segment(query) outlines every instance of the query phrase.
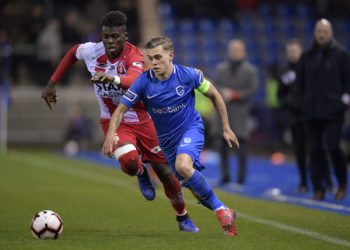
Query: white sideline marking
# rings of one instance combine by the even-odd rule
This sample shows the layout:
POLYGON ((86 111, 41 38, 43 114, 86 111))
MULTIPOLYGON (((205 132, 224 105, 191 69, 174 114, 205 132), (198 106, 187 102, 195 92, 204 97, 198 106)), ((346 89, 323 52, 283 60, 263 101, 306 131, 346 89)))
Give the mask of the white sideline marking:
MULTIPOLYGON (((347 207, 343 205, 337 204, 333 204, 328 202, 322 201, 316 201, 309 199, 290 196, 285 195, 281 194, 274 195, 272 194, 264 194, 263 198, 264 197, 267 198, 273 201, 285 202, 285 203, 301 205, 316 205, 322 208, 328 209, 332 209, 336 211, 339 211, 350 212, 350 207, 347 207)), ((240 192, 245 188, 241 185, 239 185, 235 183, 231 183, 226 185, 228 188, 229 192, 232 191, 240 192)), ((217 184, 217 181, 213 178, 207 178, 209 184, 213 185, 217 184)), ((227 192, 226 190, 223 191, 227 192)))
MULTIPOLYGON (((119 179, 100 176, 96 175, 96 173, 90 173, 82 169, 74 168, 53 162, 44 158, 37 157, 28 153, 20 153, 26 155, 25 159, 20 157, 16 157, 15 153, 12 152, 7 154, 12 160, 22 163, 28 164, 28 163, 35 167, 54 171, 72 175, 99 182, 106 183, 123 188, 131 189, 131 190, 139 192, 138 188, 134 185, 128 182, 123 181, 119 179)), ((240 212, 237 214, 239 218, 243 218, 257 223, 275 227, 287 231, 296 233, 318 239, 332 243, 345 246, 350 247, 350 242, 348 241, 333 237, 323 234, 303 229, 273 221, 263 219, 240 212)), ((186 202, 187 204, 196 205, 200 206, 196 201, 187 199, 186 202)), ((157 196, 167 199, 167 197, 162 193, 157 196)))
POLYGON ((273 221, 263 219, 245 214, 241 212, 237 214, 238 218, 244 218, 251 221, 261 224, 263 224, 275 227, 284 230, 312 237, 318 239, 341 245, 345 246, 350 247, 350 242, 348 241, 333 237, 323 234, 307 230, 298 228, 293 226, 291 226, 273 221))

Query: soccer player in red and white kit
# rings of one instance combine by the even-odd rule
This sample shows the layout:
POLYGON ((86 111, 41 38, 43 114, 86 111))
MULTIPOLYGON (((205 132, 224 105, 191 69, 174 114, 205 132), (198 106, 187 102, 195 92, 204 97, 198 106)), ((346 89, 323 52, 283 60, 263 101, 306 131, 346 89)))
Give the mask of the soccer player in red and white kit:
MULTIPOLYGON (((56 93, 55 85, 66 71, 79 60, 83 60, 92 76, 91 81, 94 85, 95 93, 100 105, 101 113, 100 123, 106 136, 111 115, 118 105, 123 94, 143 71, 144 61, 142 53, 137 47, 127 42, 128 34, 126 30, 127 16, 119 11, 112 11, 105 14, 102 20, 102 41, 98 43, 89 42, 76 45, 66 53, 42 93, 42 97, 52 110, 52 103, 56 103, 58 99, 56 93)), ((185 208, 185 203, 180 183, 171 170, 159 146, 154 125, 140 100, 135 107, 125 114, 121 125, 116 134, 116 142, 114 156, 119 162, 123 171, 130 176, 137 176, 141 191, 147 200, 155 199, 155 191, 144 163, 149 162, 164 186, 165 193, 176 212, 178 224, 181 231, 198 232, 199 230, 191 221, 185 208), (138 155, 142 154, 142 161, 138 155)))

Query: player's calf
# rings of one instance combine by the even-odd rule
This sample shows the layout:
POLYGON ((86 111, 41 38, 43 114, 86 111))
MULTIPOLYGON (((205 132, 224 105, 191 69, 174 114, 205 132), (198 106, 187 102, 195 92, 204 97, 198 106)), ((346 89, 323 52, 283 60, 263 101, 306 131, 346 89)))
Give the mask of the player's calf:
POLYGON ((114 154, 118 161, 120 162, 121 168, 125 173, 131 176, 137 176, 139 184, 140 189, 142 193, 147 200, 153 200, 155 197, 155 190, 153 185, 148 174, 147 168, 142 165, 138 152, 136 148, 133 144, 128 143, 120 146, 115 150, 114 154))

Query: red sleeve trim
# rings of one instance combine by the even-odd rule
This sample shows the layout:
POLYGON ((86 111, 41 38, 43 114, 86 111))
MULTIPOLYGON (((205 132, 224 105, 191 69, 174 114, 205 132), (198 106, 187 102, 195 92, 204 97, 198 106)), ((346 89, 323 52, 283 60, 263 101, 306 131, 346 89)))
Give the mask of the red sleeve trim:
POLYGON ((70 67, 75 64, 78 60, 76 57, 76 51, 80 44, 79 44, 77 45, 76 45, 67 52, 60 62, 55 71, 51 77, 51 80, 56 83, 56 82, 60 81, 59 80, 70 67))

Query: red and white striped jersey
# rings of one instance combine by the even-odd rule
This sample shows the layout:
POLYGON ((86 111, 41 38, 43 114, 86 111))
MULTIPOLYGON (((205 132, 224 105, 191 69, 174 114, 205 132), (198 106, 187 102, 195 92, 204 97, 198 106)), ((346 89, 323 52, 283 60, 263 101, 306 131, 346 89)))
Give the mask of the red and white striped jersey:
MULTIPOLYGON (((131 84, 132 83, 123 84, 123 80, 128 74, 138 75, 143 72, 144 61, 142 53, 137 47, 125 41, 125 49, 119 58, 113 60, 108 57, 102 42, 97 43, 87 42, 88 43, 81 44, 76 47, 75 53, 75 57, 80 60, 84 60, 84 61, 92 77, 97 71, 103 71, 110 75, 116 75, 121 77, 121 85, 116 85, 111 83, 103 84, 94 84, 95 93, 100 105, 101 115, 101 119, 109 119, 119 103, 122 96, 131 84)), ((123 123, 140 123, 149 122, 150 118, 142 102, 140 101, 131 109, 130 109, 124 114, 123 123)))

